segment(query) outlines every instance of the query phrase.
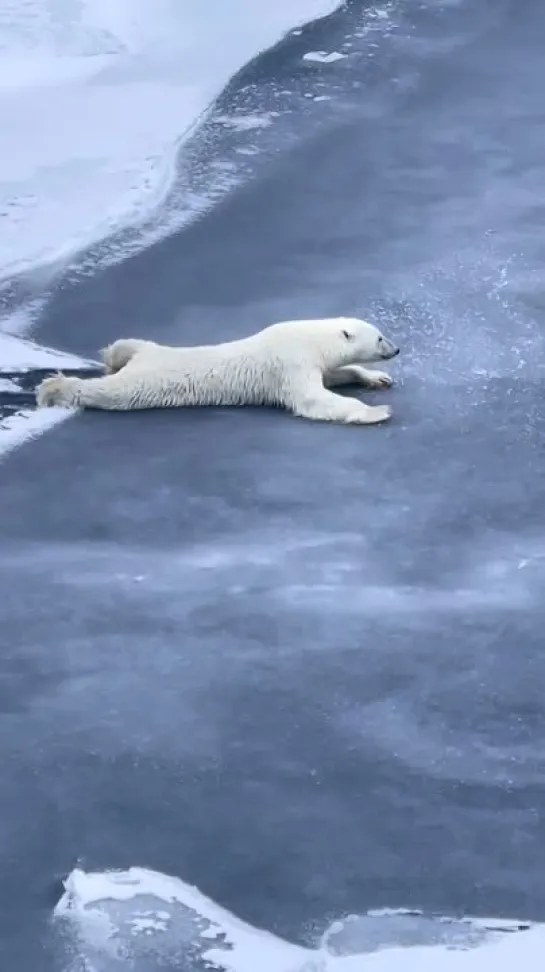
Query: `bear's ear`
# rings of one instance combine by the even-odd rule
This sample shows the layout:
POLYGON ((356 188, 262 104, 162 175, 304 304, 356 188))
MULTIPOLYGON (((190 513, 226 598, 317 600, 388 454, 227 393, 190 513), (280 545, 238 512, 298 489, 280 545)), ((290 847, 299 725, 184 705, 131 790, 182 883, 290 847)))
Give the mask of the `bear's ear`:
POLYGON ((342 332, 343 337, 348 341, 350 341, 354 340, 354 336, 352 333, 345 329, 343 329, 342 332))

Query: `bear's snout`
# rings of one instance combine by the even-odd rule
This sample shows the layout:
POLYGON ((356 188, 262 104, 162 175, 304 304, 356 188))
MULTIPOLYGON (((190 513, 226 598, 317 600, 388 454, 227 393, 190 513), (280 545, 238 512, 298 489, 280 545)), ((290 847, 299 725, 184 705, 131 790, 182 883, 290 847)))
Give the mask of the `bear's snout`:
POLYGON ((381 347, 381 354, 384 359, 390 359, 396 356, 400 353, 400 348, 396 346, 391 342, 385 339, 381 347))

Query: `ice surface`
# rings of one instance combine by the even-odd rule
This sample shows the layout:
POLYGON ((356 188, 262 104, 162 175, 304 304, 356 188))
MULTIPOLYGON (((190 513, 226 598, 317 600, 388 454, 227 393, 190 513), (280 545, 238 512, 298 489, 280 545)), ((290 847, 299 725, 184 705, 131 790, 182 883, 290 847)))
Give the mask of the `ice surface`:
MULTIPOLYGON (((453 851, 432 891, 442 882, 450 900, 476 886, 531 901, 539 887, 534 793, 522 789, 543 779, 538 730, 532 726, 532 705, 539 714, 539 652, 533 642, 543 560, 539 519, 524 518, 534 498, 528 486, 536 434, 524 410, 524 381, 535 360, 533 324, 527 330, 493 294, 480 319, 464 306, 469 269, 483 278, 483 265, 469 259, 459 270, 423 282, 411 263, 402 294, 409 309, 428 301, 430 329, 404 326, 413 354, 407 354, 409 377, 424 376, 425 410, 412 383, 413 409, 379 437, 361 452, 360 437, 281 422, 258 417, 258 448, 247 416, 237 417, 236 450, 223 430, 202 459, 202 430, 187 422, 184 451, 170 447, 181 435, 166 416, 154 416, 147 430, 124 421, 122 433, 92 437, 88 426, 51 456, 69 456, 77 475, 67 477, 62 497, 57 499, 58 466, 38 454, 39 476, 18 482, 7 537, 32 536, 33 549, 17 550, 19 576, 6 558, 14 652, 31 651, 65 676, 32 697, 15 733, 13 716, 4 737, 28 755, 41 743, 28 774, 46 781, 43 802, 28 800, 37 819, 47 820, 51 801, 66 811, 68 842, 61 845, 103 860, 151 860, 151 829, 166 833, 161 851, 176 859, 160 799, 140 806, 146 832, 146 853, 127 853, 116 830, 109 836, 106 803, 124 807, 131 794, 115 756, 131 754, 139 799, 147 796, 142 754, 153 756, 154 765, 174 755, 177 771, 186 752, 223 755, 226 778, 232 742, 256 735, 270 753, 270 729, 239 719, 264 668, 252 630, 244 636, 236 593, 255 592, 248 611, 268 651, 278 641, 271 667, 277 672, 289 651, 293 661, 279 674, 289 688, 298 672, 308 694, 294 692, 314 712, 324 695, 331 695, 328 734, 340 733, 332 754, 360 755, 396 757, 394 792, 404 799, 412 779, 451 778, 460 791, 475 782, 485 807, 440 806, 408 791, 417 822, 412 834, 405 804, 394 815, 375 861, 358 853, 343 817, 339 825, 326 805, 326 841, 341 829, 359 874, 383 875, 387 854, 398 857, 390 878, 412 880, 417 868, 406 849, 428 846, 431 860, 453 851), (276 533, 278 509, 286 518, 324 523, 331 535, 310 566, 300 551, 260 541, 256 552, 243 545, 246 525, 270 512, 276 533), (186 508, 213 535, 227 522, 243 550, 204 550, 181 566, 176 558, 190 531, 186 508), (86 782, 81 738, 89 739, 104 768, 105 783, 93 767, 86 782), (501 380, 519 374, 521 382, 502 381, 511 423, 501 437, 506 420, 489 372, 501 380), (331 454, 318 471, 311 439, 331 435, 331 454), (144 470, 133 471, 134 441, 149 443, 150 460, 144 470), (196 607, 222 631, 222 652, 217 651, 218 632, 204 633, 198 618, 186 619, 196 607), (305 469, 306 506, 293 504, 293 484, 305 469), (115 638, 98 632, 93 619, 114 617, 115 638), (102 544, 105 508, 116 531, 109 544, 102 544), (184 631, 184 652, 172 647, 170 632, 184 631), (57 579, 51 587, 28 582, 53 571, 57 579), (78 797, 74 812, 62 787, 67 779, 78 797), (200 726, 193 715, 217 688, 200 726), (168 638, 157 638, 158 616, 171 625, 168 638), (58 551, 39 544, 45 535, 66 546, 58 551), (437 555, 439 546, 449 554, 449 574, 437 555), (340 693, 329 692, 343 663, 340 693), (506 444, 510 451, 502 467, 495 458, 506 444), (132 535, 144 544, 136 552, 125 539, 132 535), (505 530, 504 539, 490 537, 491 525, 505 530), (330 607, 342 603, 342 627, 330 607), (153 555, 152 544, 168 549, 169 556, 153 555), (494 619, 479 633, 480 615, 494 619), (390 834, 399 835, 400 848, 392 848, 390 834), (378 610, 388 618, 378 627, 378 610)), ((128 953, 184 954, 171 968, 202 969, 201 957, 230 972, 272 972, 457 969, 536 969, 545 943, 542 926, 501 931, 491 923, 452 924, 408 915, 359 916, 334 924, 316 946, 302 949, 247 925, 180 880, 135 868, 122 875, 72 873, 56 914, 78 927, 81 952, 94 951, 93 972, 105 972, 128 953)), ((278 837, 281 865, 310 838, 306 873, 312 874, 313 836, 304 804, 297 805, 304 833, 278 837)), ((282 817, 293 792, 276 788, 283 776, 274 759, 269 771, 282 817)), ((448 192, 449 207, 434 206, 449 241, 458 198, 448 192)), ((32 879, 41 866, 21 827, 21 856, 28 855, 32 879)), ((418 204, 417 224, 435 251, 438 239, 418 204)), ((177 811, 170 827, 183 831, 197 860, 194 836, 177 811)), ((124 65, 142 40, 132 23, 124 65)), ((125 965, 136 972, 167 966, 169 960, 125 965)), ((273 684, 269 702, 257 697, 259 720, 277 700, 273 684)), ((267 830, 258 812, 256 866, 267 830)), ((294 757, 292 740, 274 747, 288 761, 294 757)), ((388 292, 400 277, 385 259, 388 292)), ((181 773, 176 772, 172 805, 177 810, 181 773)), ((314 721, 307 716, 306 730, 318 750, 314 721)), ((381 796, 368 813, 387 816, 381 796)), ((347 881, 342 855, 336 888, 347 881)), ((380 844, 380 834, 370 826, 370 843, 380 844)), ((366 828, 358 815, 354 833, 366 828)), ((367 802, 374 803, 372 776, 367 802)), ((326 861, 325 880, 334 884, 326 861)))
POLYGON ((51 408, 38 411, 24 409, 6 418, 0 418, 0 461, 9 452, 21 444, 37 437, 61 422, 73 413, 61 408, 51 408))
POLYGON ((55 910, 56 917, 65 921, 74 935, 81 957, 93 953, 93 968, 115 969, 129 959, 134 961, 151 952, 161 966, 183 960, 185 969, 202 968, 202 962, 224 972, 332 972, 465 972, 493 968, 498 972, 511 972, 518 962, 529 972, 543 968, 544 926, 517 922, 477 919, 459 920, 400 911, 386 911, 351 917, 330 925, 316 948, 304 948, 284 941, 271 934, 248 925, 182 880, 136 866, 124 872, 87 873, 76 868, 67 878, 64 893, 55 910))

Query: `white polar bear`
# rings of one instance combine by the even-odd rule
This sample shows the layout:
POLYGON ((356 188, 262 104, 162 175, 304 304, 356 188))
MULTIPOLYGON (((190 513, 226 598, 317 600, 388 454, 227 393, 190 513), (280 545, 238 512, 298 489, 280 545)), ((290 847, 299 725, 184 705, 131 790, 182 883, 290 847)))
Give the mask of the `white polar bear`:
POLYGON ((283 407, 296 415, 310 419, 355 424, 371 424, 386 421, 392 412, 388 406, 369 406, 357 399, 337 395, 329 389, 335 386, 358 384, 368 388, 388 387, 393 382, 385 372, 367 370, 362 364, 393 358, 400 350, 368 322, 354 318, 326 319, 280 322, 244 339, 215 345, 188 347, 170 347, 143 340, 119 339, 102 351, 106 375, 85 379, 58 374, 42 381, 36 391, 38 405, 78 407, 112 410, 126 410, 189 406, 224 406, 263 405, 283 407))

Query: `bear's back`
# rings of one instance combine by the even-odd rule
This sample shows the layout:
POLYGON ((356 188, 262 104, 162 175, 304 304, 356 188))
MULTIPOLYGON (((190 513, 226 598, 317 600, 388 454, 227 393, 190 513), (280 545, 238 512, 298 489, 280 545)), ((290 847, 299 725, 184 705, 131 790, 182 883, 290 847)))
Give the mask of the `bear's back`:
POLYGON ((176 347, 158 346, 141 350, 118 375, 125 373, 127 382, 133 386, 138 385, 146 395, 155 392, 160 400, 168 396, 168 403, 201 406, 207 405, 276 404, 281 402, 281 389, 283 382, 284 369, 271 357, 261 355, 258 347, 249 340, 215 345, 176 347))

